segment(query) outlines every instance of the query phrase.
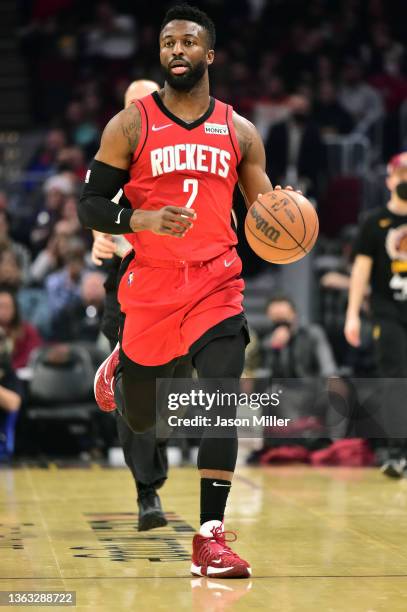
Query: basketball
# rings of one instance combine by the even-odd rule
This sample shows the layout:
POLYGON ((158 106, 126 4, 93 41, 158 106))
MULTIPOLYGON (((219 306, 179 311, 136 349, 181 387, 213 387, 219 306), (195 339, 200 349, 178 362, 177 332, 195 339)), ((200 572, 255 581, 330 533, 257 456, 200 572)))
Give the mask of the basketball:
POLYGON ((272 191, 259 196, 247 212, 245 223, 245 232, 248 243, 254 252, 265 261, 280 264, 288 264, 298 261, 311 251, 318 237, 319 223, 317 214, 312 204, 302 195, 294 191, 281 189, 272 191))
POLYGON ((407 252, 407 235, 402 235, 398 242, 397 247, 398 252, 401 254, 406 254, 407 252))

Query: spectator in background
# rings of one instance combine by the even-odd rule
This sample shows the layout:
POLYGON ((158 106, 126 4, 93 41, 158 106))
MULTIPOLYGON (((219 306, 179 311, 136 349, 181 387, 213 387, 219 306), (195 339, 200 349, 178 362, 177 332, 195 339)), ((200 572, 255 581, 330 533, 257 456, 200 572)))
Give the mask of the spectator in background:
POLYGON ((67 342, 78 341, 86 341, 95 342, 100 334, 101 320, 103 313, 105 294, 104 284, 105 276, 99 272, 88 272, 83 275, 80 285, 80 292, 78 298, 72 300, 63 308, 58 313, 53 322, 53 336, 55 340, 67 342))
POLYGON ((311 117, 311 103, 310 98, 302 94, 292 95, 288 103, 290 114, 288 119, 271 127, 266 143, 267 172, 273 184, 293 184, 304 193, 314 196, 318 194, 320 175, 323 171, 324 160, 323 147, 319 131, 311 117))
POLYGON ((321 136, 330 135, 341 135, 348 134, 353 129, 353 119, 351 115, 338 100, 338 95, 336 87, 333 81, 329 80, 324 80, 319 83, 317 99, 314 108, 313 117, 320 130, 321 136))
POLYGON ((28 282, 31 259, 31 255, 26 246, 14 241, 10 237, 10 217, 6 210, 0 209, 0 251, 7 250, 13 251, 17 259, 19 266, 21 269, 23 282, 28 282))
POLYGON ((67 193, 73 193, 84 179, 86 175, 87 167, 85 160, 84 151, 80 146, 69 146, 71 147, 66 147, 61 150, 58 155, 58 174, 55 176, 62 177, 66 177, 71 183, 66 190, 67 193))
POLYGON ((52 128, 47 134, 43 143, 32 159, 27 168, 28 171, 46 173, 55 168, 57 164, 57 158, 59 151, 63 149, 66 145, 66 136, 64 130, 57 128, 52 128))
POLYGON ((387 174, 386 184, 390 192, 390 199, 383 207, 370 213, 360 228, 358 239, 355 246, 355 258, 352 269, 347 313, 344 331, 347 340, 353 347, 359 347, 361 340, 361 326, 360 311, 367 286, 371 284, 371 308, 374 326, 373 331, 374 346, 378 370, 378 375, 381 380, 381 394, 382 421, 386 426, 386 436, 390 441, 390 458, 382 467, 384 474, 391 477, 407 477, 406 397, 404 382, 407 378, 407 151, 392 157, 387 167, 387 174), (395 436, 403 436, 404 440, 395 436), (401 379, 400 383, 394 379, 401 379))
POLYGON ((283 79, 277 75, 272 75, 267 81, 264 91, 254 106, 252 119, 264 140, 271 126, 282 121, 286 120, 289 114, 289 109, 287 105, 288 98, 283 79))
POLYGON ((80 299, 80 290, 82 278, 85 271, 85 247, 84 243, 80 238, 70 238, 64 258, 64 265, 62 269, 51 274, 46 278, 45 285, 48 297, 49 311, 52 324, 59 316, 62 311, 80 299))
POLYGON ((403 143, 400 142, 401 133, 400 116, 400 108, 404 101, 407 100, 407 77, 402 73, 401 58, 401 54, 394 48, 394 52, 390 52, 383 57, 382 65, 378 67, 378 69, 369 79, 369 84, 373 86, 380 94, 384 102, 386 113, 384 120, 383 139, 384 140, 383 153, 384 158, 386 159, 393 155, 399 150, 403 143))
POLYGON ((79 236, 84 233, 77 215, 77 207, 78 197, 71 195, 65 199, 62 205, 60 219, 55 225, 55 233, 58 235, 65 235, 72 236, 77 235, 79 236))
MULTIPOLYGON (((88 157, 97 150, 100 137, 100 133, 98 125, 92 116, 92 106, 95 107, 95 96, 92 97, 88 95, 84 102, 77 100, 71 101, 66 109, 65 118, 66 129, 71 141, 78 147, 80 147, 87 152, 88 157)), ((67 149, 63 149, 59 155, 59 160, 63 152, 67 149)), ((82 166, 85 164, 82 158, 82 166)), ((82 153, 83 156, 81 149, 78 150, 82 153)))
POLYGON ((382 70, 389 74, 394 74, 396 68, 405 57, 405 49, 402 43, 393 39, 390 30, 389 25, 382 20, 374 21, 369 32, 369 44, 365 46, 364 50, 367 57, 367 62, 369 73, 373 74, 380 73, 382 70))
MULTIPOLYGON (((266 305, 266 314, 270 322, 270 331, 261 342, 261 350, 262 369, 266 370, 270 379, 269 392, 283 393, 283 402, 280 408, 273 407, 273 414, 290 418, 291 424, 295 424, 297 440, 276 436, 265 427, 263 446, 260 450, 255 452, 250 461, 255 460, 270 448, 295 444, 307 447, 306 437, 312 445, 317 442, 329 407, 316 400, 326 386, 327 378, 337 376, 337 367, 332 350, 322 327, 315 325, 303 326, 299 324, 296 307, 289 296, 277 293, 266 305)), ((268 408, 263 408, 263 415, 271 414, 268 408)))
POLYGON ((332 58, 325 54, 321 54, 317 56, 316 65, 316 76, 318 81, 333 81, 335 76, 336 70, 333 63, 332 58))
POLYGON ((23 393, 21 383, 17 377, 11 364, 8 342, 3 330, 0 329, 0 461, 6 461, 11 458, 14 450, 14 442, 16 421, 18 412, 21 406, 23 393))
POLYGON ((315 72, 317 54, 321 47, 323 40, 322 28, 320 23, 320 29, 308 27, 299 20, 292 24, 287 35, 290 37, 289 44, 282 60, 282 68, 287 76, 287 83, 290 88, 298 87, 298 83, 310 80, 315 72))
POLYGON ((67 227, 66 224, 58 223, 55 228, 44 249, 40 251, 30 267, 30 281, 40 287, 44 282, 46 277, 51 273, 62 267, 64 263, 66 253, 69 247, 69 241, 71 234, 66 232, 67 227))
POLYGON ((45 247, 53 232, 55 224, 61 218, 61 210, 66 196, 72 192, 70 182, 59 177, 54 176, 49 181, 44 184, 45 199, 34 221, 30 237, 32 251, 36 254, 45 247))
POLYGON ((15 291, 21 287, 22 283, 23 274, 16 255, 14 251, 11 248, 0 251, 0 286, 8 288, 11 290, 15 291))
POLYGON ((8 208, 8 195, 5 190, 0 190, 0 210, 3 211, 7 210, 8 208))
POLYGON ((0 287, 0 326, 10 344, 11 350, 11 364, 14 369, 22 368, 26 366, 33 350, 42 345, 43 342, 36 328, 31 324, 22 320, 20 311, 15 292, 0 287))
POLYGON ((283 378, 322 377, 335 376, 337 368, 332 350, 322 327, 313 324, 306 327, 299 324, 296 307, 291 299, 284 295, 276 295, 269 300, 266 307, 266 314, 270 321, 271 331, 262 341, 262 346, 264 367, 270 371, 271 376, 283 378))
POLYGON ((87 55, 94 56, 106 59, 122 60, 131 58, 137 49, 137 43, 136 26, 134 18, 129 15, 118 15, 110 2, 100 2, 96 7, 96 20, 90 27, 86 37, 87 55))
POLYGON ((348 59, 346 62, 342 71, 342 83, 340 89, 339 99, 344 108, 352 115, 355 124, 354 131, 361 134, 368 135, 370 130, 378 119, 383 116, 383 104, 380 96, 375 89, 363 80, 363 72, 361 63, 355 59, 348 59))

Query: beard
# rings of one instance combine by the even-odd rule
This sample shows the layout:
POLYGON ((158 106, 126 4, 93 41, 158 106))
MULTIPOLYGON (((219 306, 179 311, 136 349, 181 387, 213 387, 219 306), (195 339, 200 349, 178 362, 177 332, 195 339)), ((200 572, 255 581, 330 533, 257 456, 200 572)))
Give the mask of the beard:
POLYGON ((207 68, 206 62, 202 60, 193 67, 191 66, 185 74, 179 75, 174 74, 166 67, 162 66, 162 70, 164 74, 166 82, 174 89, 181 92, 188 92, 201 80, 205 73, 207 68))

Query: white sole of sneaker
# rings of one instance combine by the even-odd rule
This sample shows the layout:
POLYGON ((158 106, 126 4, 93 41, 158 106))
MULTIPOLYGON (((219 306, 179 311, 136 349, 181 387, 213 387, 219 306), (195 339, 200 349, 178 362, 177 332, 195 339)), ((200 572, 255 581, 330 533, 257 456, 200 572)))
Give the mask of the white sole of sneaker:
MULTIPOLYGON (((206 573, 202 573, 202 566, 198 566, 192 563, 190 568, 191 574, 197 576, 210 578, 211 577, 215 577, 220 578, 223 576, 227 577, 231 574, 230 570, 235 569, 232 567, 227 568, 223 568, 208 566, 206 573)), ((252 576, 251 575, 251 568, 247 568, 248 577, 252 576)))

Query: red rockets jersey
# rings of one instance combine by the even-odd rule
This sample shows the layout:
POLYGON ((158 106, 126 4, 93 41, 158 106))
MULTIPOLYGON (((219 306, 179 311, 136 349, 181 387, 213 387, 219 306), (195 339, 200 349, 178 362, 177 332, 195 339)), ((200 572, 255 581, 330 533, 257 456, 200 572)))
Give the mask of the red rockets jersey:
POLYGON ((238 142, 232 120, 233 107, 211 98, 208 110, 200 119, 188 124, 167 110, 157 92, 135 101, 141 113, 141 136, 130 167, 130 179, 123 189, 133 209, 157 210, 167 205, 192 208, 198 214, 193 226, 182 239, 155 234, 150 231, 143 231, 125 235, 138 254, 162 260, 205 261, 216 257, 237 243, 236 235, 231 226, 231 213, 233 192, 237 181, 237 167, 241 158, 238 142))

